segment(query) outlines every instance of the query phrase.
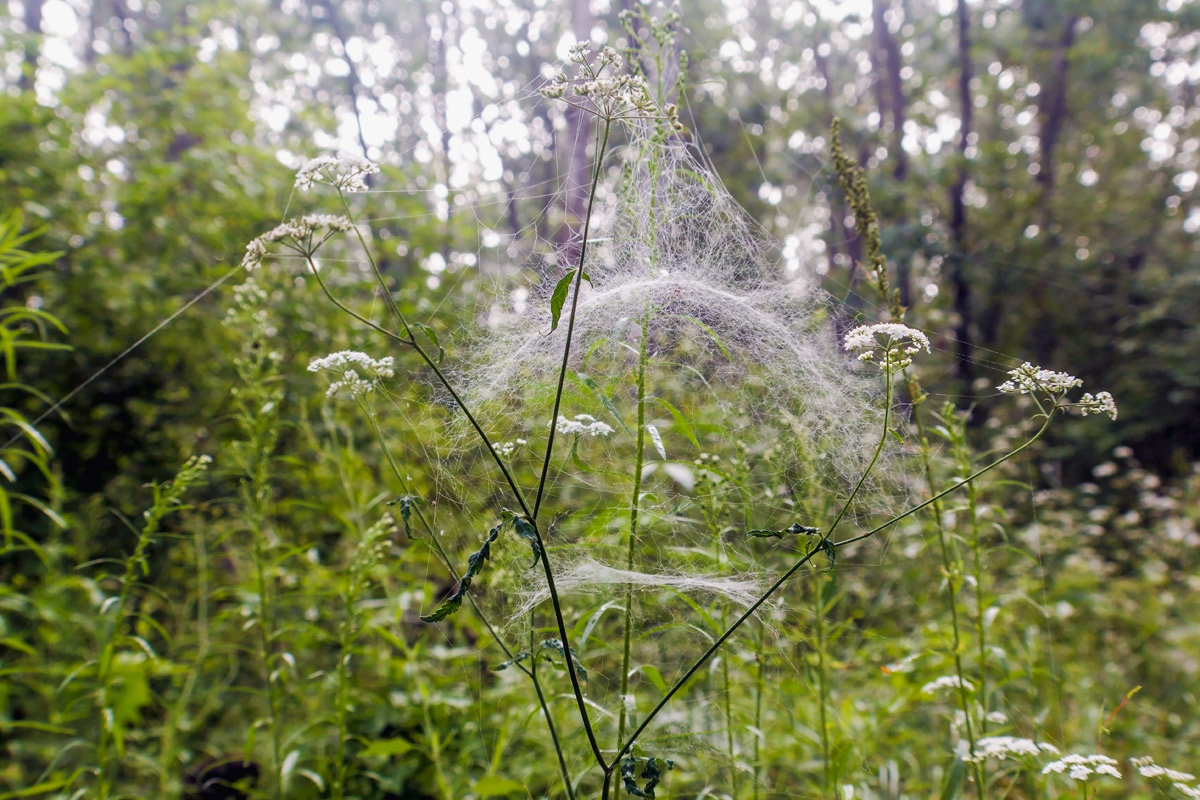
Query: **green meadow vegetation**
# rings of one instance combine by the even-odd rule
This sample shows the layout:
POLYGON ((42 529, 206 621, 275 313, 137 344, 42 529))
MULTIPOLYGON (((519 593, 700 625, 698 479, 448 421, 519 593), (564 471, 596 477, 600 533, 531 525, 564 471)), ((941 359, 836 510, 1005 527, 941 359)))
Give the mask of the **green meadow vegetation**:
POLYGON ((803 3, 576 9, 559 20, 539 3, 385 9, 369 4, 138 4, 70 12, 80 25, 62 33, 68 3, 23 2, 1 29, 10 57, 0 115, 0 425, 0 798, 260 799, 677 798, 880 800, 1200 797, 1200 473, 1196 434, 1197 162, 1191 5, 1107 2, 1104 12, 1030 1, 893 4, 876 0, 854 14, 803 3), (1084 102, 1085 81, 1113 83, 1100 108, 1084 102), (412 117, 393 130, 378 127, 385 112, 412 117))

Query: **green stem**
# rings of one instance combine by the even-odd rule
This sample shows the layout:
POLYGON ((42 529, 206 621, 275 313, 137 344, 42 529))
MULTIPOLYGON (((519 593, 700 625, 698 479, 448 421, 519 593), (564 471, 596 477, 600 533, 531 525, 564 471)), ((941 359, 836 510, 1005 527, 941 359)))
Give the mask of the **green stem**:
MULTIPOLYGON (((478 618, 484 625, 491 637, 502 650, 506 659, 531 680, 556 753, 565 790, 569 800, 574 800, 574 794, 554 721, 535 670, 518 661, 514 652, 504 641, 472 595, 468 594, 466 598, 478 618)), ((407 481, 400 470, 372 409, 363 402, 361 408, 370 423, 392 472, 404 494, 412 495, 407 481)), ((413 508, 420 523, 425 529, 432 548, 452 575, 456 575, 453 563, 442 546, 433 527, 419 506, 414 504, 413 508)))
MULTIPOLYGON (((613 763, 617 763, 629 750, 654 719, 674 696, 730 637, 750 617, 820 551, 819 544, 797 561, 716 640, 676 682, 646 717, 617 753, 613 763)), ((1054 414, 1048 414, 1042 426, 1030 439, 1008 453, 976 471, 962 481, 949 487, 910 509, 861 534, 830 544, 839 550, 846 545, 872 538, 903 520, 919 512, 944 497, 962 488, 963 484, 974 480, 1009 460, 1035 443, 1049 427, 1054 414)), ((887 412, 885 408, 885 437, 887 425, 887 412)), ((888 398, 890 403, 890 380, 888 398)))
MULTIPOLYGON (((932 505, 932 515, 937 533, 946 584, 945 596, 952 623, 952 650, 958 684, 957 692, 963 715, 969 753, 974 753, 976 740, 965 672, 962 660, 962 642, 959 618, 958 591, 961 578, 961 563, 952 552, 942 516, 940 502, 934 497, 932 505)), ((935 488, 927 436, 918 409, 914 409, 913 419, 917 430, 924 476, 931 495, 935 488)), ((976 794, 980 800, 984 800, 984 769, 981 761, 972 759, 971 766, 975 778, 976 794)))
MULTIPOLYGON (((645 447, 645 375, 648 357, 649 308, 647 307, 642 323, 637 376, 637 436, 632 495, 630 501, 630 520, 627 547, 626 569, 630 572, 634 571, 636 545, 639 529, 639 520, 641 485, 645 447)), ((631 582, 625 585, 625 601, 623 635, 623 650, 620 689, 617 744, 623 741, 626 731, 631 660, 633 587, 631 582)), ((616 788, 615 798, 619 800, 621 787, 619 783, 616 788)))
POLYGON ((819 716, 825 789, 831 798, 836 798, 829 734, 828 713, 829 692, 828 681, 828 666, 826 656, 826 623, 822 579, 818 579, 815 589, 814 611, 818 640, 818 668, 819 716))
POLYGON ((762 708, 765 691, 764 670, 764 650, 766 626, 760 619, 755 654, 756 667, 755 684, 755 732, 753 751, 754 755, 753 774, 753 800, 759 800, 759 796, 761 777, 761 742, 763 737, 762 724, 762 708))

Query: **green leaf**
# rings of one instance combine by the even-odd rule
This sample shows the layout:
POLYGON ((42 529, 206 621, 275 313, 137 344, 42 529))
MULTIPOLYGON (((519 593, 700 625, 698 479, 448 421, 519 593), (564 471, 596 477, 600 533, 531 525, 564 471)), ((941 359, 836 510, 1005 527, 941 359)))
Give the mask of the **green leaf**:
POLYGON ((372 741, 364 748, 361 754, 366 757, 391 757, 403 755, 418 748, 405 739, 397 737, 372 741))
POLYGON ((533 525, 525 517, 521 516, 513 515, 513 523, 516 534, 521 538, 529 542, 533 554, 534 560, 530 567, 535 566, 541 558, 543 554, 543 549, 537 532, 533 525))
POLYGON ((430 326, 418 322, 414 322, 410 325, 419 329, 434 346, 438 352, 436 362, 440 364, 443 361, 445 354, 444 348, 440 345, 440 342, 436 333, 430 326))
POLYGON ((550 334, 557 328, 571 283, 575 276, 575 270, 573 269, 567 272, 557 283, 551 297, 550 308, 552 316, 552 324, 550 330, 550 334))
POLYGON ((669 402, 661 398, 654 398, 654 400, 664 407, 672 416, 675 420, 680 430, 689 441, 695 446, 697 450, 702 450, 699 441, 692 428, 683 415, 676 407, 669 402))
POLYGON ((518 792, 526 792, 525 786, 511 779, 494 776, 486 776, 475 783, 474 791, 482 797, 490 797, 503 796, 518 792))
MULTIPOLYGON (((551 638, 543 641, 539 647, 539 654, 546 650, 551 650, 558 653, 566 663, 566 650, 560 639, 556 638, 551 638)), ((574 667, 575 673, 581 683, 588 683, 588 675, 586 669, 582 667, 577 656, 572 651, 572 656, 571 661, 574 667)))
POLYGON ((422 502, 420 498, 412 495, 401 495, 386 504, 389 506, 399 504, 400 513, 407 537, 412 538, 410 521, 413 507, 418 503, 422 502))
POLYGON ((513 665, 526 661, 531 654, 527 651, 522 651, 513 658, 497 665, 492 668, 495 671, 502 671, 513 665))
POLYGON ((428 615, 423 615, 419 618, 426 623, 438 622, 458 611, 471 582, 490 555, 491 544, 495 542, 503 528, 509 524, 515 517, 509 516, 500 523, 491 529, 488 536, 479 550, 469 556, 467 570, 460 578, 456 589, 435 611, 428 615))
POLYGON ((946 780, 940 795, 940 800, 952 800, 960 794, 966 771, 966 766, 962 758, 956 758, 950 770, 946 776, 946 780))

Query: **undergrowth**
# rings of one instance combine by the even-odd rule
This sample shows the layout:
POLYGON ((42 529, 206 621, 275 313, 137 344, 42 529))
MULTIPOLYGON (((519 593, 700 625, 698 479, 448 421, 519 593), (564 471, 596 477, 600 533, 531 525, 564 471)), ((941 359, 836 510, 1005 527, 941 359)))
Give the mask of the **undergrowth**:
MULTIPOLYGON (((440 329, 423 314, 413 284, 385 271, 364 221, 378 166, 354 157, 317 158, 300 171, 297 188, 317 190, 330 213, 294 217, 250 243, 226 323, 242 339, 224 439, 210 456, 182 454, 179 476, 149 488, 127 547, 103 559, 57 510, 50 450, 15 410, 4 478, 43 475, 41 496, 4 490, 0 511, 4 532, 0 797, 481 797, 976 798, 1200 796, 1186 763, 1197 681, 1195 481, 1163 488, 1123 450, 1079 491, 1040 488, 1034 443, 1067 412, 1117 414, 1107 393, 1083 394, 1072 376, 1025 364, 1000 372, 990 398, 1012 422, 980 445, 956 402, 932 408, 918 376, 934 345, 891 291, 864 176, 834 141, 833 164, 868 246, 866 278, 878 291, 879 313, 844 321, 813 275, 785 273, 774 242, 734 202, 688 141, 664 80, 626 71, 617 52, 580 46, 543 94, 591 116, 595 134, 588 214, 528 312, 468 334, 440 329), (310 309, 342 324, 290 332, 281 318, 310 309), (48 520, 35 536, 17 526, 14 499, 48 520)), ((5 278, 44 261, 17 250, 19 220, 9 220, 5 278)), ((13 308, 4 319, 26 334, 53 319, 13 308)), ((651 27, 650 62, 673 48, 668 27, 651 27)))

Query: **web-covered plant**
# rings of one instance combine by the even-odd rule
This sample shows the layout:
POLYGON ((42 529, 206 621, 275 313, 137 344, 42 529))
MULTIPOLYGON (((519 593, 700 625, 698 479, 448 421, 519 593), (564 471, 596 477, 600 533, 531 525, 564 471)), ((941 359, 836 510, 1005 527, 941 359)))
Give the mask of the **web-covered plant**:
MULTIPOLYGON (((554 747, 566 796, 653 796, 678 759, 711 753, 735 789, 745 780, 757 794, 764 769, 760 719, 771 688, 764 679, 763 662, 795 658, 788 638, 797 606, 823 603, 818 581, 846 546, 872 537, 956 491, 1028 446, 1066 408, 1116 414, 1111 396, 1068 397, 1077 380, 1025 364, 999 390, 1033 396, 1041 426, 1008 453, 950 485, 925 487, 924 500, 911 499, 896 440, 908 436, 894 409, 898 384, 919 404, 921 391, 908 372, 913 357, 929 350, 929 340, 893 304, 891 321, 840 332, 832 306, 810 275, 786 272, 774 242, 740 209, 682 134, 677 113, 609 47, 593 56, 586 42, 570 51, 573 72, 553 79, 543 93, 594 116, 597 134, 587 210, 566 264, 536 307, 447 354, 439 332, 402 309, 353 216, 315 215, 286 222, 249 245, 245 264, 252 269, 279 246, 298 254, 327 299, 379 338, 379 354, 345 351, 311 361, 310 369, 332 374, 329 394, 355 401, 379 435, 394 485, 392 507, 410 537, 433 548, 452 579, 421 619, 427 624, 452 625, 456 614, 478 614, 498 645, 492 668, 506 679, 527 682, 554 747), (487 462, 493 505, 463 510, 478 531, 444 539, 425 513, 432 499, 415 492, 405 464, 378 424, 371 394, 406 369, 431 375, 436 399, 453 410, 456 445, 487 462), (331 236, 356 236, 375 278, 382 306, 349 294, 315 257, 331 236), (735 720, 730 696, 753 694, 756 718, 735 720), (731 679, 730 662, 753 679, 748 687, 731 679)), ((301 169, 297 187, 329 186, 346 201, 378 168, 362 159, 321 158, 301 169)), ((831 764, 824 678, 816 695, 825 763, 831 764)), ((877 261, 872 275, 887 299, 886 267, 877 261)), ((872 228, 864 188, 862 192, 860 229, 872 228)), ((951 613, 960 606, 954 589, 947 595, 951 613)), ((842 169, 853 198, 855 172, 842 169)))

